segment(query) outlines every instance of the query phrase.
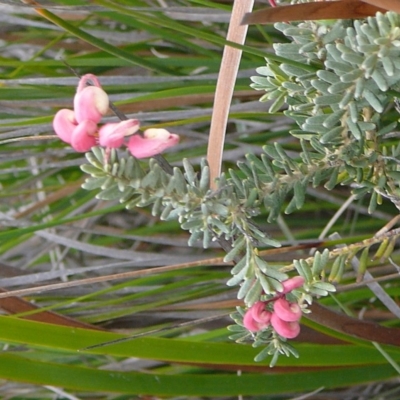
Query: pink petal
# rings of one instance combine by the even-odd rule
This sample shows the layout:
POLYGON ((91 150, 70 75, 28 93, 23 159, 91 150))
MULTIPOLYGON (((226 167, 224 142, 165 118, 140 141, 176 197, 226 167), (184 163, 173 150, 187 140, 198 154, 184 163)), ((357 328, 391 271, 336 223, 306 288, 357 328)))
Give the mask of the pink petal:
POLYGON ((164 129, 149 129, 144 132, 144 137, 137 135, 132 136, 129 140, 128 145, 129 150, 134 157, 139 158, 146 158, 160 153, 166 149, 175 145, 179 142, 179 136, 175 134, 170 133, 164 129))
POLYGON ((298 321, 302 317, 302 312, 300 306, 296 303, 290 303, 284 298, 278 298, 274 303, 274 311, 277 316, 281 319, 288 322, 298 321))
POLYGON ((96 146, 96 139, 95 135, 97 130, 97 124, 89 120, 87 120, 80 123, 74 130, 72 134, 71 146, 73 147, 75 151, 80 152, 86 152, 90 150, 94 146, 96 146))
POLYGON ((243 326, 247 329, 252 332, 256 332, 264 329, 268 327, 269 325, 269 317, 267 322, 257 322, 253 317, 250 308, 245 314, 243 318, 243 326))
POLYGON ((289 322, 281 320, 277 314, 273 313, 271 317, 271 324, 272 326, 279 335, 285 338, 292 339, 298 336, 300 332, 300 324, 297 322, 289 322))
POLYGON ((82 76, 77 87, 77 93, 74 98, 74 110, 76 115, 76 119, 78 123, 82 122, 87 119, 94 121, 96 123, 100 122, 102 116, 106 114, 108 110, 109 104, 108 94, 102 89, 97 77, 92 74, 87 74, 82 76), (88 86, 89 83, 92 86, 88 86))
POLYGON ((265 303, 260 301, 254 304, 249 308, 245 314, 243 320, 243 324, 245 328, 253 332, 259 331, 264 329, 268 327, 270 323, 270 320, 272 313, 266 310, 265 309, 265 303))
POLYGON ((72 134, 77 125, 73 111, 68 109, 60 109, 56 114, 53 120, 53 128, 55 132, 59 137, 63 141, 70 144, 71 142, 72 134))
POLYGON ((124 142, 124 138, 135 133, 139 130, 140 125, 138 120, 134 119, 130 119, 119 123, 108 123, 102 126, 99 131, 99 144, 104 147, 117 148, 121 146, 124 142))
POLYGON ((260 330, 259 325, 253 318, 249 309, 245 314, 243 318, 243 326, 247 329, 252 332, 256 332, 260 330))
POLYGON ((74 98, 74 105, 75 117, 78 123, 82 122, 85 120, 90 120, 96 123, 100 122, 101 118, 107 113, 109 105, 109 101, 108 96, 104 90, 98 87, 94 86, 87 86, 77 93, 74 98))
POLYGON ((276 0, 269 0, 269 2, 272 7, 276 7, 277 5, 275 1, 276 0))
POLYGON ((267 311, 265 308, 265 303, 261 301, 258 301, 250 307, 251 312, 253 319, 257 322, 267 324, 269 323, 271 315, 271 312, 267 311))
POLYGON ((305 280, 303 277, 299 276, 295 276, 295 277, 288 279, 282 282, 281 281, 283 288, 283 293, 288 293, 295 289, 300 287, 304 285, 305 281, 305 280))

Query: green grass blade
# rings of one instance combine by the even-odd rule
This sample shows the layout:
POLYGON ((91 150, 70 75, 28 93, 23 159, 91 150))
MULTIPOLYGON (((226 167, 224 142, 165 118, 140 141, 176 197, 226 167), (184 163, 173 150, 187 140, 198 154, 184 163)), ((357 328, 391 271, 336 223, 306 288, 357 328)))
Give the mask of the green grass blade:
MULTIPOLYGON (((98 347, 84 352, 96 354, 106 354, 121 357, 135 357, 162 360, 172 362, 206 363, 211 366, 217 364, 265 366, 268 362, 257 363, 252 360, 259 351, 248 345, 239 345, 232 343, 219 343, 195 342, 176 339, 169 339, 149 337, 142 337, 136 339, 102 347, 98 347)), ((1 341, 47 348, 61 351, 76 352, 90 346, 99 344, 125 337, 114 333, 71 328, 46 324, 7 317, 0 317, 1 328, 0 337, 1 341)), ((302 355, 301 359, 289 358, 282 357, 279 361, 279 365, 286 366, 350 366, 370 364, 386 364, 385 360, 374 348, 346 345, 331 345, 298 345, 302 355), (342 356, 346 352, 346 359, 342 356)), ((400 352, 393 350, 388 351, 395 361, 400 360, 400 352)))
POLYGON ((122 372, 52 363, 34 361, 10 354, 1 354, 0 359, 0 378, 41 385, 49 385, 82 391, 97 392, 101 391, 118 393, 137 394, 148 394, 160 396, 175 396, 180 395, 197 396, 259 395, 288 393, 303 390, 314 390, 319 387, 332 388, 376 380, 384 380, 396 376, 391 367, 383 366, 378 369, 373 367, 348 368, 334 372, 329 370, 325 371, 292 373, 267 375, 263 374, 203 374, 183 374, 167 375, 155 373, 122 372))
POLYGON ((157 63, 156 63, 134 55, 129 53, 101 40, 69 23, 47 10, 41 9, 39 13, 44 17, 58 26, 69 32, 69 33, 94 46, 116 57, 127 61, 132 64, 137 65, 152 70, 168 74, 177 73, 157 63))

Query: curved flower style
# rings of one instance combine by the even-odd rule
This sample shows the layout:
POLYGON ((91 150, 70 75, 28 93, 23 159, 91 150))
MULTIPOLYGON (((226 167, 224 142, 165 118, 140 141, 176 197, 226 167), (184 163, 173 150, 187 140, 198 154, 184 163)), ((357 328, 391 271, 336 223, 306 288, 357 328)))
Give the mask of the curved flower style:
POLYGON ((80 80, 74 100, 74 105, 75 119, 79 124, 85 120, 90 120, 96 123, 99 123, 102 117, 107 113, 109 106, 109 99, 107 93, 102 89, 97 77, 91 74, 85 74, 80 80), (92 83, 92 86, 87 86, 88 81, 92 83))
POLYGON ((101 146, 113 148, 119 148, 124 142, 125 137, 131 135, 135 133, 139 130, 140 124, 138 120, 134 119, 124 121, 117 123, 108 123, 102 126, 99 131, 99 143, 101 146))
POLYGON ((275 313, 274 312, 271 316, 271 324, 272 326, 279 335, 283 337, 288 339, 292 339, 298 336, 300 332, 300 324, 296 321, 289 322, 283 320, 275 313))
POLYGON ((130 152, 134 157, 139 158, 145 158, 153 156, 160 153, 166 149, 175 145, 179 142, 179 136, 171 133, 164 129, 158 129, 155 128, 144 131, 143 137, 139 135, 135 135, 130 138, 128 144, 128 148, 130 152))
POLYGON ((302 311, 298 303, 290 303, 284 298, 278 298, 274 303, 274 311, 277 316, 284 321, 291 322, 298 321, 302 315, 302 311))
POLYGON ((243 323, 244 327, 250 331, 255 332, 265 329, 269 326, 272 313, 265 309, 265 302, 259 301, 249 308, 245 314, 243 319, 243 323))

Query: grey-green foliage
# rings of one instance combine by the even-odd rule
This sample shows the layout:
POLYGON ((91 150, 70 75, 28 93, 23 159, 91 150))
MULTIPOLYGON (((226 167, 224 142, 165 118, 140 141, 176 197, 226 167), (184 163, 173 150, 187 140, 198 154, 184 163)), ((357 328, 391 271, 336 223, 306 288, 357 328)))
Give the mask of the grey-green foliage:
MULTIPOLYGON (((146 167, 130 155, 123 157, 113 150, 108 154, 104 149, 95 147, 86 156, 89 163, 81 167, 83 171, 91 175, 82 186, 88 190, 99 190, 97 198, 105 200, 118 200, 128 208, 151 206, 153 215, 158 216, 162 219, 177 219, 183 228, 191 233, 189 245, 200 239, 206 249, 212 240, 225 240, 230 246, 224 261, 236 261, 232 271, 233 277, 226 283, 231 286, 240 286, 238 297, 249 307, 261 299, 265 301, 272 298, 283 289, 281 282, 287 279, 288 275, 277 267, 268 264, 259 254, 259 247, 280 246, 257 226, 251 219, 260 213, 260 208, 263 204, 271 211, 271 215, 278 213, 287 193, 293 191, 298 199, 297 206, 301 206, 305 196, 305 186, 314 173, 304 174, 299 163, 290 159, 280 146, 265 148, 266 153, 259 158, 252 155, 247 156, 246 161, 239 163, 239 168, 245 177, 240 179, 233 170, 228 177, 223 174, 218 181, 218 187, 215 191, 210 189, 208 164, 203 160, 200 171, 196 172, 188 160, 183 160, 183 169, 175 167, 172 174, 165 172, 153 158, 146 167), (268 159, 268 154, 275 159, 273 164, 268 159)), ((331 284, 321 282, 320 274, 326 265, 326 261, 315 261, 312 267, 298 269, 299 274, 307 276, 304 290, 300 293, 299 302, 311 304, 313 294, 324 295, 335 289, 331 284)), ((286 344, 286 340, 269 328, 268 332, 261 332, 254 337, 254 346, 266 345, 268 350, 263 350, 259 359, 271 354, 275 364, 278 354, 295 354, 290 345, 286 344)), ((250 336, 248 331, 244 337, 250 336)))
MULTIPOLYGON (((239 343, 252 341, 252 347, 265 347, 255 358, 255 361, 260 361, 271 355, 270 367, 275 365, 279 356, 282 355, 299 357, 297 351, 283 338, 275 331, 271 325, 257 332, 250 332, 244 325, 243 321, 246 310, 240 307, 230 316, 237 324, 227 327, 233 334, 229 337, 239 343)), ((335 292, 335 287, 330 283, 321 280, 321 275, 328 267, 330 259, 330 252, 326 248, 322 253, 317 251, 312 259, 307 261, 302 259, 298 260, 294 260, 294 267, 300 276, 304 277, 304 286, 285 295, 290 301, 298 303, 301 307, 304 313, 309 313, 307 307, 312 304, 312 300, 313 296, 327 296, 329 292, 335 292)), ((273 302, 283 294, 278 291, 269 292, 264 290, 264 293, 258 298, 265 303, 266 310, 273 312, 273 302)), ((348 253, 338 256, 345 260, 348 253)), ((277 277, 277 279, 283 281, 282 277, 277 277)))
MULTIPOLYGON (((231 248, 225 257, 226 261, 238 261, 232 271, 234 277, 227 283, 232 286, 241 285, 238 297, 243 298, 249 306, 258 300, 263 290, 269 294, 282 287, 280 282, 288 277, 269 265, 258 255, 258 246, 279 246, 279 243, 272 239, 252 222, 252 218, 260 212, 260 194, 257 188, 249 189, 248 182, 239 188, 233 181, 222 175, 219 181, 217 190, 210 190, 209 171, 206 161, 202 162, 200 171, 196 172, 188 160, 183 160, 183 170, 175 166, 172 176, 164 171, 154 159, 150 160, 146 170, 138 160, 131 156, 121 157, 113 150, 108 156, 103 148, 93 148, 91 153, 86 154, 89 163, 81 167, 83 171, 91 175, 82 186, 89 190, 100 189, 97 198, 105 200, 118 200, 129 209, 136 207, 152 206, 152 214, 164 220, 173 219, 178 220, 182 228, 190 232, 189 245, 200 239, 206 249, 212 240, 225 240, 231 248)), ((248 167, 250 174, 252 169, 248 167)))
POLYGON ((393 129, 392 125, 387 126, 370 94, 386 107, 392 99, 390 93, 400 79, 400 64, 396 59, 399 54, 400 17, 392 12, 363 22, 339 21, 332 25, 310 22, 293 25, 282 23, 277 25, 293 42, 275 45, 276 54, 288 58, 288 63, 279 65, 267 61, 267 66, 258 70, 266 76, 254 78, 254 87, 266 91, 264 98, 281 98, 290 106, 286 113, 298 123, 300 129, 291 133, 299 137, 303 149, 300 159, 293 160, 279 144, 265 146, 262 156, 248 155, 244 161, 238 163, 238 169, 220 177, 217 190, 209 190, 209 168, 204 161, 197 173, 186 159, 183 163, 183 170, 175 167, 171 176, 152 159, 146 169, 133 157, 118 158, 116 152, 111 152, 110 159, 106 161, 104 150, 96 149, 87 155, 90 165, 81 167, 92 176, 83 186, 88 189, 102 188, 97 197, 104 199, 117 199, 128 208, 151 205, 153 214, 165 219, 177 218, 183 228, 191 233, 189 244, 201 239, 206 249, 211 240, 224 239, 232 246, 224 260, 237 262, 227 285, 241 285, 238 295, 248 305, 254 304, 263 293, 268 295, 280 290, 282 281, 288 276, 269 265, 258 255, 258 247, 279 245, 251 221, 264 206, 269 212, 269 222, 278 216, 285 201, 289 199, 285 212, 289 213, 302 207, 308 185, 322 185, 331 190, 338 183, 352 185, 358 196, 372 191, 370 207, 371 212, 383 196, 389 197, 394 203, 398 203, 399 154, 400 146, 389 148, 385 146, 385 133, 393 129), (315 71, 292 64, 290 60, 314 66, 315 71), (389 59, 393 65, 393 71, 388 67, 389 59))
POLYGON ((131 156, 121 157, 114 151, 107 155, 103 148, 94 148, 86 156, 90 164, 81 166, 83 171, 91 175, 82 186, 87 190, 100 189, 96 197, 105 200, 118 200, 129 209, 136 207, 152 206, 152 214, 164 220, 171 219, 178 220, 182 228, 190 232, 189 244, 202 239, 203 248, 207 248, 212 240, 225 240, 230 248, 225 257, 225 262, 236 261, 232 271, 232 278, 226 283, 230 286, 240 286, 238 298, 243 299, 246 305, 250 306, 259 300, 261 296, 273 296, 282 289, 281 282, 288 278, 287 274, 270 265, 258 255, 258 247, 279 246, 279 243, 272 239, 256 225, 252 222, 252 218, 259 214, 261 205, 265 205, 270 211, 270 216, 276 216, 288 192, 293 191, 297 200, 296 206, 300 208, 304 200, 306 187, 309 177, 302 172, 299 164, 290 159, 279 145, 264 148, 279 166, 279 168, 270 163, 266 153, 259 158, 248 154, 246 161, 238 164, 245 177, 240 179, 234 171, 230 171, 230 178, 223 175, 219 178, 217 190, 210 190, 209 169, 204 160, 200 171, 196 172, 188 160, 183 160, 183 170, 175 166, 172 176, 164 171, 154 159, 150 160, 146 170, 138 160, 131 156))
MULTIPOLYGON (((267 60, 267 66, 256 69, 261 76, 252 77, 254 89, 267 91, 261 100, 274 100, 269 111, 275 111, 285 104, 289 107, 284 113, 297 123, 299 127, 290 133, 304 141, 302 161, 312 169, 320 165, 322 177, 313 175, 313 183, 318 185, 326 176, 331 176, 326 186, 329 190, 339 183, 355 185, 355 194, 361 195, 372 191, 370 211, 374 211, 380 195, 388 197, 396 204, 400 201, 397 192, 399 175, 398 161, 399 147, 385 147, 385 135, 395 129, 397 124, 385 120, 384 112, 392 102, 400 86, 400 16, 393 11, 363 20, 340 20, 332 24, 308 22, 296 24, 278 23, 274 26, 290 39, 290 43, 280 43, 273 45, 277 55, 287 58, 289 62, 278 65, 267 60), (310 73, 310 66, 316 69, 310 73)), ((290 207, 289 212, 301 201, 293 200, 297 203, 290 207)))
MULTIPOLYGON (((351 185, 358 196, 371 192, 370 209, 371 213, 384 195, 400 208, 398 185, 400 175, 399 146, 386 146, 386 135, 394 129, 396 124, 386 122, 383 111, 389 106, 400 81, 400 16, 392 12, 362 21, 338 21, 332 25, 312 22, 293 24, 280 23, 276 25, 292 42, 274 45, 275 53, 289 61, 279 65, 267 60, 267 66, 257 69, 261 76, 253 78, 253 88, 266 91, 263 100, 272 99, 271 111, 277 111, 284 103, 289 107, 285 113, 300 126, 290 134, 299 138, 302 149, 299 159, 294 159, 278 144, 263 146, 264 153, 259 157, 250 154, 233 170, 218 179, 216 190, 210 190, 208 164, 204 160, 197 172, 187 160, 183 160, 183 169, 174 168, 172 174, 165 172, 154 159, 145 166, 130 155, 122 157, 113 151, 108 155, 103 149, 95 148, 86 156, 90 164, 81 167, 90 175, 83 187, 89 190, 99 189, 98 198, 108 200, 118 200, 128 208, 151 206, 153 215, 158 215, 162 219, 176 219, 190 234, 189 245, 200 239, 206 249, 212 240, 225 241, 229 246, 225 261, 236 261, 228 285, 239 286, 238 296, 248 307, 260 300, 269 303, 279 293, 290 269, 274 267, 260 257, 259 247, 280 246, 252 221, 264 206, 269 212, 268 222, 276 219, 287 199, 285 212, 290 213, 304 205, 308 185, 321 186, 331 189, 338 184, 351 185)), ((321 277, 329 271, 332 282, 339 281, 349 255, 337 254, 332 257, 325 251, 316 255, 312 261, 294 260, 293 267, 305 280, 304 286, 293 299, 302 305, 304 313, 313 296, 323 296, 334 290, 333 285, 322 281, 321 277)), ((279 354, 295 354, 294 350, 272 328, 251 334, 242 326, 243 309, 233 316, 237 323, 234 338, 240 341, 251 338, 256 346, 267 346, 256 359, 272 354, 274 363, 279 354)))

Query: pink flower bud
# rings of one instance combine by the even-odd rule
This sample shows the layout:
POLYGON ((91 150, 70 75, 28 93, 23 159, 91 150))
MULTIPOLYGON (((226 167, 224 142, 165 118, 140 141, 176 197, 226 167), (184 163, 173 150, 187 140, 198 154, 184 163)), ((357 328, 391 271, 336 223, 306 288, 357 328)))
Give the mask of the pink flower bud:
POLYGON ((288 322, 298 321, 301 317, 302 316, 302 312, 300 306, 296 303, 290 303, 284 298, 278 298, 274 303, 274 311, 280 319, 281 319, 288 322))
POLYGON ((243 318, 243 324, 245 328, 252 332, 256 332, 260 330, 259 324, 254 320, 251 314, 248 309, 243 318))
POLYGON ((75 119, 74 113, 72 110, 64 109, 60 109, 56 114, 53 120, 53 128, 55 132, 61 140, 69 144, 71 143, 72 136, 73 130, 77 127, 77 123, 75 119))
POLYGON ((265 309, 265 303, 261 301, 258 301, 250 307, 252 318, 257 322, 268 323, 270 319, 271 313, 265 309))
POLYGON ((298 336, 300 332, 300 325, 297 321, 291 322, 284 321, 275 313, 273 313, 271 317, 271 324, 272 326, 279 335, 283 337, 288 339, 292 339, 298 336))
POLYGON ((270 322, 271 312, 265 310, 265 303, 259 301, 249 308, 245 314, 243 318, 243 323, 244 327, 250 331, 255 332, 259 331, 268 327, 270 322))
POLYGON ((87 74, 82 77, 79 83, 76 94, 74 98, 74 103, 75 119, 79 124, 85 120, 90 120, 96 123, 100 122, 101 118, 107 113, 109 105, 108 95, 106 93, 101 87, 97 77, 91 74, 87 74), (94 86, 85 86, 89 80, 94 86))
POLYGON ((124 121, 117 123, 108 123, 102 126, 99 131, 99 144, 104 147, 117 148, 121 146, 124 142, 124 138, 135 133, 139 130, 140 124, 138 120, 134 119, 124 121))
POLYGON ((175 145, 179 142, 179 136, 175 134, 170 133, 164 129, 149 129, 144 132, 143 137, 139 135, 135 135, 130 138, 128 144, 129 150, 134 157, 139 158, 145 158, 153 156, 160 153, 166 149, 175 145))
POLYGON ((89 151, 92 147, 96 145, 96 139, 95 135, 97 131, 97 124, 90 120, 85 120, 78 125, 74 130, 72 134, 71 141, 71 145, 75 151, 80 152, 85 152, 89 151))
POLYGON ((295 276, 295 277, 288 279, 282 282, 283 290, 282 292, 285 294, 291 292, 291 291, 304 285, 305 281, 305 280, 303 277, 299 276, 295 276))

